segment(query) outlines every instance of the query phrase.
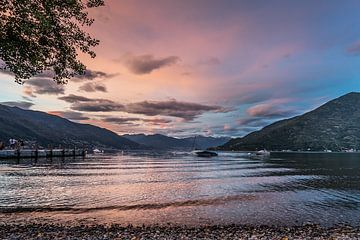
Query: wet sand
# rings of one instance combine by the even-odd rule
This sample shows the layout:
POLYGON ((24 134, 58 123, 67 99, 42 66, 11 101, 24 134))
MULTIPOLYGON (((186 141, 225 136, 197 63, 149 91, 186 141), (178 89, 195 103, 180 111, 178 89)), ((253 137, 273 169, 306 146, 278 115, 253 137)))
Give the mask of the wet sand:
POLYGON ((6 224, 4 223, 0 225, 0 238, 3 239, 53 239, 134 239, 168 239, 166 240, 175 239, 283 239, 281 240, 291 239, 360 239, 360 228, 351 227, 346 225, 336 226, 329 228, 324 228, 318 225, 308 225, 293 227, 255 226, 228 225, 226 226, 205 226, 197 227, 175 226, 143 226, 101 225, 85 225, 73 226, 50 224, 6 224))

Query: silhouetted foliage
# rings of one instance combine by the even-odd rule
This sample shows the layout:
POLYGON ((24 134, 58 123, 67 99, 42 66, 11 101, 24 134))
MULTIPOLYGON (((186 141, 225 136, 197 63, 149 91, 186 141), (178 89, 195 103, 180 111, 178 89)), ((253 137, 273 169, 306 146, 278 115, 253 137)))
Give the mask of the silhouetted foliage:
POLYGON ((3 62, 1 68, 13 73, 17 83, 21 83, 25 80, 37 75, 48 70, 53 73, 53 79, 58 83, 67 83, 68 79, 77 74, 83 74, 85 70, 85 65, 78 60, 78 51, 88 54, 94 59, 95 53, 91 48, 98 45, 99 41, 91 37, 83 28, 92 24, 94 20, 88 16, 88 9, 104 5, 104 0, 1 0, 0 7, 0 58, 3 62))

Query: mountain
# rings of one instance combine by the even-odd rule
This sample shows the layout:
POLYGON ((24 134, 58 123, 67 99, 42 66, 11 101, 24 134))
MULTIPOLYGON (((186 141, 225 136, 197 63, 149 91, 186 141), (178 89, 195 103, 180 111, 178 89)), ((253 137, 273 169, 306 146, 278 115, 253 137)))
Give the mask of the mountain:
POLYGON ((7 143, 10 138, 21 139, 28 141, 35 141, 40 145, 46 147, 50 145, 56 146, 60 145, 67 146, 86 146, 103 147, 121 149, 133 149, 142 148, 139 144, 120 136, 113 132, 106 129, 87 124, 76 123, 60 117, 42 112, 22 109, 15 107, 11 107, 0 104, 0 141, 7 143))
POLYGON ((360 149, 360 93, 352 92, 327 103, 314 110, 297 117, 279 121, 263 128, 262 130, 251 133, 244 137, 231 140, 217 149, 221 150, 257 150, 261 149, 276 150, 310 150, 315 151, 328 149, 329 150, 337 151, 349 149, 360 149))
MULTIPOLYGON (((140 144, 148 146, 155 149, 162 149, 166 150, 170 149, 179 150, 192 150, 194 143, 194 137, 184 138, 176 138, 163 135, 159 134, 150 135, 140 134, 128 135, 122 135, 132 141, 136 142, 140 144)), ((195 142, 195 148, 206 149, 210 147, 215 147, 223 144, 227 142, 230 138, 224 137, 217 138, 213 137, 197 136, 195 142)))
POLYGON ((157 149, 184 149, 186 148, 191 149, 191 144, 187 141, 180 139, 174 138, 159 134, 150 135, 140 134, 129 135, 127 134, 122 136, 130 140, 138 143, 144 145, 157 149))
MULTIPOLYGON (((212 147, 216 147, 224 144, 230 140, 232 138, 228 137, 207 137, 199 135, 197 137, 196 135, 195 146, 196 148, 205 149, 211 148, 212 147)), ((183 139, 193 144, 194 140, 194 137, 187 137, 189 138, 185 138, 183 139)))

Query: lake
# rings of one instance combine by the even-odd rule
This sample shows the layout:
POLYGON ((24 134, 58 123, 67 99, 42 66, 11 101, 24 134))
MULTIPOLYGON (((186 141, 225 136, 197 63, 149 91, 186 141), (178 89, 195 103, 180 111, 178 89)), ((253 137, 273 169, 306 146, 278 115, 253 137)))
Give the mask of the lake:
POLYGON ((220 153, 218 157, 210 158, 198 158, 188 153, 174 152, 130 152, 125 154, 88 156, 84 159, 78 158, 31 160, 0 160, 0 220, 4 222, 35 221, 78 223, 161 224, 181 224, 194 225, 211 224, 298 225, 306 223, 317 223, 327 226, 339 223, 348 223, 352 225, 360 225, 360 154, 340 153, 272 153, 270 159, 258 160, 250 159, 245 153, 220 153))

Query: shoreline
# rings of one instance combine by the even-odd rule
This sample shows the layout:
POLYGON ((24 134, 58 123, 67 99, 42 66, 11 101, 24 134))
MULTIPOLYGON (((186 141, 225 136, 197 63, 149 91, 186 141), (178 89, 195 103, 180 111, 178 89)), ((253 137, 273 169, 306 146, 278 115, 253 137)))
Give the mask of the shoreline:
POLYGON ((129 226, 115 224, 109 225, 77 225, 45 224, 22 223, 24 224, 13 223, 7 224, 3 222, 0 225, 0 239, 98 239, 284 239, 360 239, 360 227, 354 227, 347 225, 336 225, 332 227, 322 227, 316 224, 312 224, 291 227, 269 226, 261 225, 257 226, 243 225, 225 225, 189 226, 181 226, 171 225, 165 226, 161 225, 137 226, 127 225, 129 226))

